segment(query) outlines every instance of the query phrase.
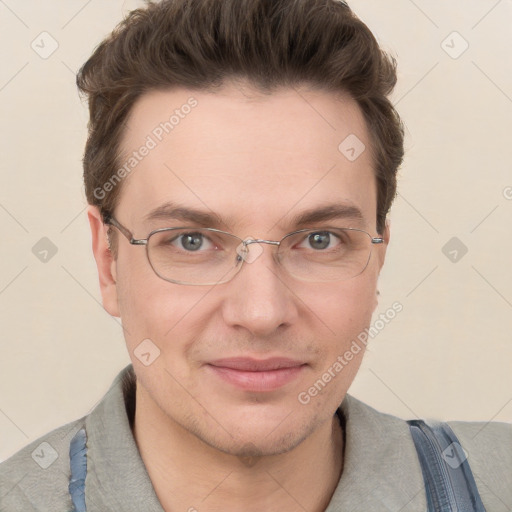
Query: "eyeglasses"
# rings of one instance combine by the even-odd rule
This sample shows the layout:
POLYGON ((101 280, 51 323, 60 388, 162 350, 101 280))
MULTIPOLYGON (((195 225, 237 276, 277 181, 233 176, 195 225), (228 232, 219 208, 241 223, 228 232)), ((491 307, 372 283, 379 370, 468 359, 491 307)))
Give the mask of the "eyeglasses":
POLYGON ((251 263, 261 254, 263 248, 256 246, 249 252, 249 245, 265 243, 278 246, 273 258, 292 276, 302 281, 323 282, 346 280, 357 276, 365 270, 370 260, 373 244, 382 244, 385 239, 372 236, 364 230, 353 228, 324 227, 315 229, 303 229, 289 233, 279 241, 273 241, 249 238, 244 240, 230 233, 211 228, 172 227, 152 230, 145 239, 135 239, 131 232, 110 215, 106 215, 104 223, 115 227, 125 236, 131 245, 145 245, 148 260, 154 272, 161 278, 172 283, 190 285, 213 285, 227 283, 241 270, 244 261, 251 263))

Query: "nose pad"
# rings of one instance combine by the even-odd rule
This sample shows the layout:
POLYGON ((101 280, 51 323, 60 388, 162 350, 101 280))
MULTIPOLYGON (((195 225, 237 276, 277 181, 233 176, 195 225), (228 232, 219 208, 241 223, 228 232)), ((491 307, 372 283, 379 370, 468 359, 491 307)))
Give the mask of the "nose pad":
POLYGON ((260 243, 247 244, 247 242, 255 239, 249 236, 245 241, 239 244, 236 249, 237 254, 247 263, 252 263, 263 253, 263 249, 260 243), (252 245, 251 249, 249 249, 249 245, 252 245))

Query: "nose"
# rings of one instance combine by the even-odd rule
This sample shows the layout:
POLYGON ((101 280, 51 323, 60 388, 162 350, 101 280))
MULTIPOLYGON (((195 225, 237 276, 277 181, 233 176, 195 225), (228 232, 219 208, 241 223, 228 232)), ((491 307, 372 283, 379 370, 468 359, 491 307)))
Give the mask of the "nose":
POLYGON ((242 327, 248 330, 256 337, 268 337, 280 328, 292 325, 298 317, 297 298, 292 291, 290 282, 275 258, 276 246, 267 244, 253 242, 246 246, 249 251, 249 255, 243 263, 240 271, 224 286, 225 293, 223 301, 223 317, 226 324, 232 327, 242 327))

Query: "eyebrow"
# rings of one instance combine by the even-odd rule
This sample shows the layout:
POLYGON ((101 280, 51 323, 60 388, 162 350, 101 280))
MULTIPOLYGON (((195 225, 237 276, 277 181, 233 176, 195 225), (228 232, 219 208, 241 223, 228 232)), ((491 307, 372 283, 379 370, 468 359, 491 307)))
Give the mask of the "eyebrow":
MULTIPOLYGON (((185 207, 172 202, 167 202, 152 210, 143 218, 144 222, 148 222, 156 220, 176 220, 193 223, 199 226, 217 228, 230 226, 234 223, 232 217, 224 219, 215 213, 211 213, 193 208, 185 207)), ((329 220, 344 219, 364 223, 365 218, 361 210, 355 205, 340 203, 333 203, 302 211, 291 218, 290 227, 299 229, 308 225, 329 220)))

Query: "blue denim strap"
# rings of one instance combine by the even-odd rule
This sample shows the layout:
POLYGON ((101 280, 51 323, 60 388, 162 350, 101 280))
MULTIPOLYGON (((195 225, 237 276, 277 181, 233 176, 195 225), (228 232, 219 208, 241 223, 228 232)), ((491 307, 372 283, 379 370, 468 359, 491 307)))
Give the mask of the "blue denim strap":
POLYGON ((86 512, 85 493, 85 482, 87 471, 87 461, 86 457, 87 449, 86 445, 87 439, 86 431, 82 427, 75 435, 71 441, 69 454, 70 456, 70 464, 71 474, 68 488, 74 507, 73 512, 86 512))
POLYGON ((422 470, 427 498, 428 512, 485 512, 476 484, 465 453, 454 432, 447 423, 432 421, 428 424, 423 420, 408 420, 410 431, 415 444, 422 470))

